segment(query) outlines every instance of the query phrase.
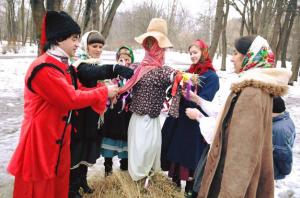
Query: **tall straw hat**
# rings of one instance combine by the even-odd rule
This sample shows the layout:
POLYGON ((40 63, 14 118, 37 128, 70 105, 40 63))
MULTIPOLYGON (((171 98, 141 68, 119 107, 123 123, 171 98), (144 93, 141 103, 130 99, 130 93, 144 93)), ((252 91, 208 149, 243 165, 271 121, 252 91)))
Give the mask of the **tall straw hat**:
POLYGON ((142 44, 145 38, 149 37, 150 36, 154 37, 158 42, 158 44, 160 48, 164 48, 173 47, 173 46, 170 41, 167 37, 168 33, 167 26, 167 24, 165 20, 160 18, 153 18, 150 22, 147 29, 147 32, 137 37, 135 37, 135 40, 140 44, 142 44))

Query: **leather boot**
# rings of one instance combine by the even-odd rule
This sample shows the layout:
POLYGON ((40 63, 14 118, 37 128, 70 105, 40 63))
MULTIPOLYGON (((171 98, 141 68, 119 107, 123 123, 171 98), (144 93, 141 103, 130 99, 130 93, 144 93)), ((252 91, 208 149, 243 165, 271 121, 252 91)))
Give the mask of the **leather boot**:
POLYGON ((123 171, 127 171, 128 169, 128 159, 126 158, 122 159, 120 161, 120 169, 123 171))
POLYGON ((80 186, 83 190, 85 194, 86 193, 90 194, 94 192, 94 189, 90 188, 90 186, 88 184, 87 179, 87 175, 88 167, 84 165, 81 165, 80 167, 81 171, 80 169, 81 173, 80 177, 81 179, 80 186))
POLYGON ((105 165, 105 177, 106 177, 112 174, 112 164, 113 166, 112 158, 105 158, 104 167, 105 165))

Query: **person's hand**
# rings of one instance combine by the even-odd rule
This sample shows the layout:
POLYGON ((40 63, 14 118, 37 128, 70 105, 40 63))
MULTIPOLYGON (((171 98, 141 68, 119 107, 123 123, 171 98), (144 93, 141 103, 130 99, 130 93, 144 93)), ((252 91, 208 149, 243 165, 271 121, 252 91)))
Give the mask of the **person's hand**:
POLYGON ((130 79, 131 77, 134 73, 133 69, 130 68, 125 66, 119 65, 115 65, 114 70, 115 73, 126 79, 130 79))
MULTIPOLYGON (((195 93, 193 91, 189 91, 189 99, 194 102, 198 105, 200 106, 201 105, 201 101, 199 96, 195 93)), ((183 90, 182 93, 182 94, 186 99, 187 95, 187 90, 183 90)))
POLYGON ((194 108, 187 108, 185 112, 187 116, 188 117, 193 120, 197 120, 201 118, 202 117, 204 116, 202 114, 198 109, 194 108))
POLYGON ((108 93, 108 97, 112 99, 115 98, 118 93, 118 86, 116 85, 107 85, 108 93))
POLYGON ((116 104, 117 102, 117 97, 114 97, 110 99, 112 104, 116 104))

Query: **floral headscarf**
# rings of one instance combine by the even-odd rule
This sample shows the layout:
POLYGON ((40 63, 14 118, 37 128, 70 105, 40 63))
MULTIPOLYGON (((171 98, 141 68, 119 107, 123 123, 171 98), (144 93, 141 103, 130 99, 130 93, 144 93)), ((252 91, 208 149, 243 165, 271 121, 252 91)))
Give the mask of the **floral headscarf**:
POLYGON ((254 68, 270 68, 275 67, 275 57, 268 43, 263 37, 259 36, 257 36, 251 45, 247 53, 244 58, 240 72, 241 72, 254 68))

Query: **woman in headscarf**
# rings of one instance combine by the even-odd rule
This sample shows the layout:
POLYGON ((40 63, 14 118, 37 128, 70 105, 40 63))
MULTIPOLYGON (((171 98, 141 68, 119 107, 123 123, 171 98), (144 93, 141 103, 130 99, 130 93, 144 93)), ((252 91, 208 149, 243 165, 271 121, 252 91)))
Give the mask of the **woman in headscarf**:
POLYGON ((232 84, 230 93, 223 109, 219 114, 215 130, 215 136, 209 152, 198 196, 199 197, 261 197, 261 198, 274 197, 274 185, 272 135, 272 116, 273 96, 280 96, 286 93, 288 88, 287 84, 292 72, 283 68, 274 68, 274 56, 267 41, 260 36, 244 36, 235 41, 235 48, 232 58, 236 73, 240 74, 239 80, 232 84))
MULTIPOLYGON (((72 121, 73 130, 71 140, 71 161, 70 184, 69 198, 76 197, 76 198, 80 197, 79 188, 82 188, 84 193, 91 193, 94 191, 89 186, 87 182, 87 172, 89 167, 95 164, 100 155, 100 148, 102 136, 100 132, 101 122, 104 119, 90 107, 87 107, 76 111, 74 115, 76 115, 72 121)), ((77 55, 78 60, 76 60, 73 64, 77 69, 77 76, 81 84, 87 89, 99 86, 98 80, 110 79, 115 78, 119 75, 129 79, 133 74, 133 70, 129 68, 119 65, 100 65, 100 58, 102 53, 102 49, 105 43, 104 37, 97 31, 89 31, 83 35, 77 55)))
POLYGON ((212 101, 219 88, 219 79, 215 71, 208 53, 208 47, 203 40, 198 39, 188 48, 192 64, 187 72, 198 75, 200 80, 198 89, 194 90, 197 94, 192 98, 187 98, 185 90, 184 92, 185 97, 178 95, 180 97, 179 110, 179 116, 174 115, 172 107, 169 113, 170 115, 166 120, 162 129, 162 167, 164 171, 169 171, 169 175, 179 188, 181 187, 180 182, 182 180, 186 181, 185 193, 187 194, 192 191, 193 181, 193 176, 199 160, 203 151, 207 145, 205 140, 199 131, 199 122, 190 119, 186 116, 185 112, 187 108, 197 108, 203 112, 200 106, 201 99, 212 101))
MULTIPOLYGON (((135 73, 132 77, 120 91, 120 94, 132 89, 132 101, 130 109, 133 113, 129 123, 128 134, 128 168, 131 178, 135 181, 151 176, 155 171, 160 170, 161 135, 161 128, 159 116, 162 108, 165 97, 165 91, 172 82, 172 77, 175 71, 170 67, 164 66, 165 54, 166 48, 173 46, 167 37, 167 24, 165 20, 159 18, 155 18, 151 20, 146 33, 134 39, 141 44, 145 51, 145 56, 140 65, 136 68, 135 73)), ((147 185, 147 178, 145 184, 147 185)))
MULTIPOLYGON (((113 108, 108 108, 104 116, 104 123, 101 129, 101 133, 103 137, 101 145, 101 154, 104 158, 105 176, 109 176, 112 172, 113 168, 113 157, 117 155, 120 160, 120 170, 124 171, 128 170, 128 162, 127 139, 127 134, 129 122, 131 115, 128 108, 131 100, 130 92, 125 92, 118 98, 117 102, 113 106, 113 108)), ((130 68, 134 62, 134 57, 133 52, 131 48, 127 46, 121 46, 118 50, 116 54, 116 60, 118 63, 130 68)), ((112 80, 121 88, 124 84, 126 79, 119 77, 112 80)))

